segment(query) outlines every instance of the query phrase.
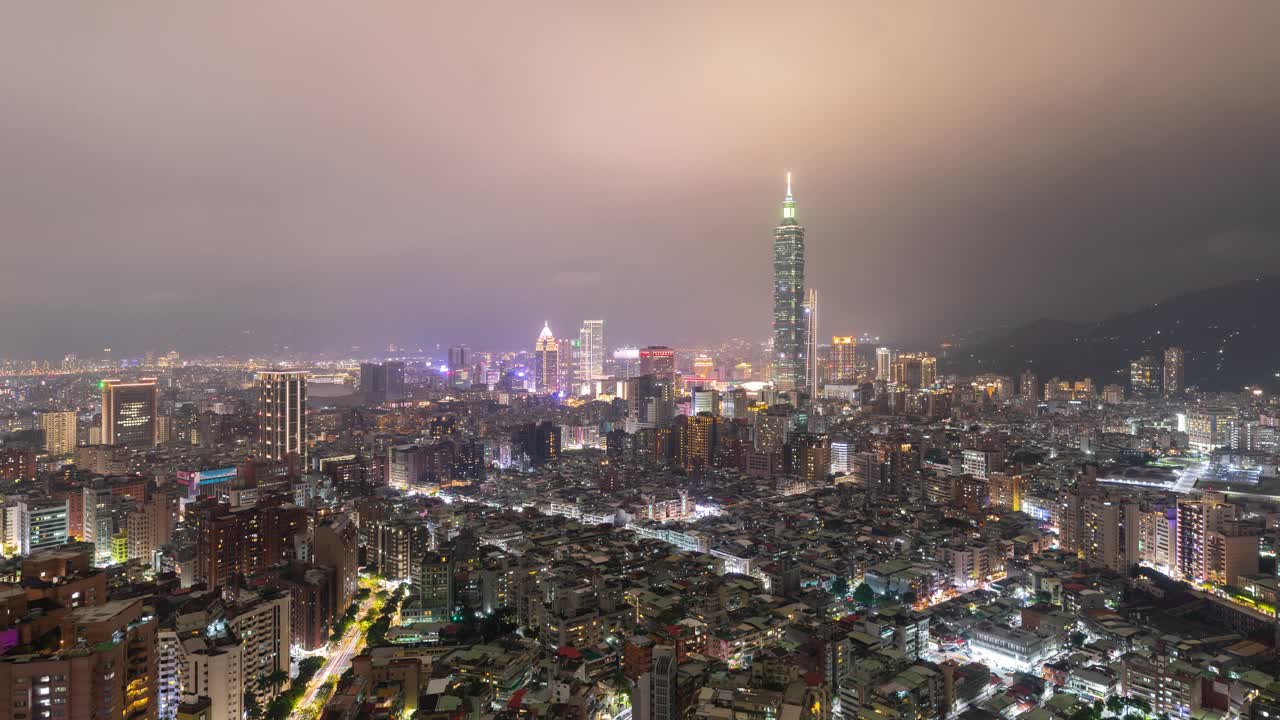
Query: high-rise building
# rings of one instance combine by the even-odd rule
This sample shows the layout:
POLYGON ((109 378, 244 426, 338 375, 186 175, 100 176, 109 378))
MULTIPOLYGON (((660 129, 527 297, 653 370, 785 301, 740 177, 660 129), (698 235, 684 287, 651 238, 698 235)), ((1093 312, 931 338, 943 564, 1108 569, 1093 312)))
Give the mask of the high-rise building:
POLYGON ((383 362, 386 375, 386 392, 388 401, 395 401, 402 400, 408 397, 405 380, 405 363, 398 361, 383 362))
POLYGON ((824 483, 830 470, 831 462, 831 446, 828 436, 824 434, 800 433, 790 437, 786 443, 787 455, 787 468, 791 474, 811 484, 824 483))
POLYGON ((333 592, 334 607, 344 610, 350 606, 358 589, 358 555, 359 543, 357 529, 350 515, 341 514, 324 519, 314 530, 312 544, 314 562, 334 569, 333 592))
POLYGON ((887 347, 880 347, 876 349, 876 379, 885 382, 890 382, 893 378, 894 351, 887 347))
POLYGON ((1019 388, 1021 397, 1029 399, 1039 399, 1041 394, 1038 387, 1038 379, 1036 373, 1027 368, 1020 376, 1019 388))
POLYGON ((40 428, 44 431, 44 449, 53 456, 70 455, 75 449, 77 442, 77 414, 71 410, 62 412, 45 412, 40 414, 39 419, 40 428))
POLYGON ((1207 453, 1230 445, 1231 431, 1236 414, 1233 409, 1222 407, 1201 407, 1187 414, 1186 429, 1190 448, 1198 452, 1207 453))
POLYGON ((14 506, 14 524, 13 543, 18 555, 26 555, 40 550, 60 546, 68 541, 69 501, 40 498, 34 498, 27 500, 18 500, 14 506))
POLYGON ((900 355, 893 361, 891 375, 893 382, 913 388, 926 388, 932 386, 936 380, 936 358, 924 353, 905 353, 900 355))
POLYGON ((817 326, 818 322, 818 296, 815 288, 809 287, 806 292, 806 300, 804 308, 806 325, 805 332, 806 341, 805 358, 807 363, 806 368, 807 390, 811 398, 817 398, 820 375, 819 370, 818 334, 817 326))
POLYGON ((803 308, 805 300, 805 231, 796 218, 796 207, 791 188, 791 174, 787 174, 787 191, 783 204, 782 219, 774 231, 773 381, 776 387, 784 391, 808 388, 806 350, 808 346, 806 331, 807 324, 803 308))
POLYGON ((604 325, 604 320, 585 320, 579 334, 579 339, 581 346, 581 356, 579 380, 585 382, 605 378, 604 365, 605 356, 604 325))
POLYGON ((642 674, 637 683, 635 709, 633 713, 634 720, 675 720, 679 715, 680 704, 679 700, 678 665, 674 646, 661 645, 653 647, 652 654, 651 670, 642 674))
POLYGON ((102 392, 102 444, 140 448, 154 446, 156 441, 157 389, 155 378, 144 378, 134 382, 127 382, 116 379, 103 380, 100 384, 102 392))
POLYGON ((1181 347, 1169 347, 1164 350, 1164 358, 1162 384, 1165 397, 1174 397, 1181 394, 1185 390, 1184 373, 1184 353, 1181 347))
POLYGON ((675 376, 675 350, 665 346, 649 346, 639 350, 639 358, 640 364, 639 369, 640 375, 653 375, 664 382, 674 382, 675 376))
POLYGON ((681 464, 688 470, 709 467, 712 463, 719 437, 722 418, 710 412, 703 412, 695 415, 681 418, 680 429, 680 446, 679 451, 681 464))
POLYGON ((755 413, 754 422, 754 449, 763 452, 769 452, 782 449, 789 439, 792 430, 793 420, 793 413, 789 405, 769 407, 767 411, 755 413))
POLYGON ((405 366, 403 362, 396 361, 381 363, 362 363, 360 367, 360 388, 365 404, 376 405, 389 401, 402 400, 407 396, 405 388, 405 366))
POLYGON ((534 388, 537 393, 555 393, 561 389, 561 367, 560 344, 550 329, 548 323, 544 323, 544 327, 540 333, 535 343, 534 358, 534 388))
POLYGON ((470 348, 466 345, 459 345, 457 346, 451 346, 448 350, 448 367, 450 371, 455 372, 465 369, 470 365, 471 355, 470 348))
POLYGON ((701 386, 697 386, 690 389, 690 415, 697 415, 704 412, 716 415, 721 415, 721 400, 719 391, 714 389, 701 386))
POLYGON ((1130 364, 1130 385, 1135 397, 1153 397, 1159 392, 1161 367, 1157 364, 1154 356, 1148 354, 1133 360, 1130 364))
POLYGON ((857 344, 855 338, 851 336, 833 336, 831 348, 831 379, 841 381, 853 379, 857 377, 856 366, 856 350, 857 344))
POLYGON ((300 467, 306 467, 307 444, 307 418, 306 405, 307 371, 268 371, 257 373, 256 380, 258 395, 257 440, 257 453, 260 459, 284 461, 292 454, 296 454, 300 467))
POLYGON ((625 397, 627 404, 625 426, 626 432, 634 432, 639 429, 660 427, 668 424, 675 418, 675 406, 674 383, 653 374, 646 374, 628 380, 625 387, 625 397))
POLYGON ((1178 570, 1184 578, 1196 582, 1212 582, 1219 585, 1237 584, 1239 576, 1258 573, 1258 539, 1238 524, 1237 507, 1225 501, 1219 494, 1207 493, 1199 499, 1178 499, 1176 518, 1177 545, 1176 559, 1178 570))

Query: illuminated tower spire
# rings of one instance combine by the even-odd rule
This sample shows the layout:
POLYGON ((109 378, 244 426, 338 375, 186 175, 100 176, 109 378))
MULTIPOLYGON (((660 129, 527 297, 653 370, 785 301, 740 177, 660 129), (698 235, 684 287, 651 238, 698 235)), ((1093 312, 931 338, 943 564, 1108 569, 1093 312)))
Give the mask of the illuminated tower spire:
POLYGON ((787 188, 783 204, 783 220, 794 220, 796 207, 792 192, 791 181, 792 174, 788 171, 786 175, 787 188))

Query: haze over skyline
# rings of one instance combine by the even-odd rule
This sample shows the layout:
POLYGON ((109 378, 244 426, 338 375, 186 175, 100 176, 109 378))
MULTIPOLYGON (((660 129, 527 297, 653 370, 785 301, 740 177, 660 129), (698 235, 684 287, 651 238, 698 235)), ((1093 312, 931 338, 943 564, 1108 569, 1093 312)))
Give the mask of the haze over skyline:
POLYGON ((316 2, 233 7, 221 4, 13 4, 0 10, 0 239, 0 357, 45 357, 100 349, 259 352, 284 343, 299 348, 467 343, 492 349, 529 347, 545 319, 560 336, 573 335, 582 319, 605 318, 609 341, 672 343, 769 336, 771 244, 788 170, 794 172, 798 218, 807 231, 807 283, 822 293, 822 335, 871 332, 908 339, 1040 317, 1091 319, 1180 292, 1280 270, 1280 53, 1274 39, 1280 4, 1242 1, 1219 3, 1082 3, 1056 9, 1022 3, 766 3, 732 6, 477 3, 385 6, 316 2))

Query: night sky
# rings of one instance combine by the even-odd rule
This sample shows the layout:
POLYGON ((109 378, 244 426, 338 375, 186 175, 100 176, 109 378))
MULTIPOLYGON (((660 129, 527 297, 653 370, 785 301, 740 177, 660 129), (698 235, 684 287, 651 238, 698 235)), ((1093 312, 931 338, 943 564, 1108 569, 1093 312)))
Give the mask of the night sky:
POLYGON ((44 357, 98 350, 262 351, 280 343, 306 348, 465 343, 492 350, 530 346, 545 320, 565 336, 584 318, 604 317, 610 342, 671 343, 769 336, 771 242, 787 169, 794 172, 800 222, 807 227, 809 283, 820 290, 822 335, 869 332, 910 341, 965 327, 1019 322, 1042 316, 1090 319, 1182 292, 1280 269, 1280 2, 783 2, 633 3, 603 2, 82 2, 5 2, 0 20, 0 357, 44 357))

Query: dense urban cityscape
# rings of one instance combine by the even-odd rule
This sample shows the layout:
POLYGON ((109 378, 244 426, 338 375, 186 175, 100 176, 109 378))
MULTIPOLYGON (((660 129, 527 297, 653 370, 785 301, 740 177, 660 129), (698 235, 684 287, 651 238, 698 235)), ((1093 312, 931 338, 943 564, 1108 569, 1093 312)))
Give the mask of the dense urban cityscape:
POLYGON ((1276 0, 1105 3, 643 2, 488 3, 9 3, 0 15, 0 720, 1280 720, 1280 48, 1276 0))
POLYGON ((64 358, 55 364, 9 362, 0 388, 3 568, 0 596, 0 705, 14 718, 135 718, 185 720, 577 718, 619 720, 816 720, 1262 718, 1279 711, 1276 549, 1280 549, 1280 403, 1260 386, 1213 394, 1189 385, 1183 348, 1158 346, 1107 378, 949 373, 947 348, 901 348, 820 324, 818 293, 805 282, 805 233, 789 174, 774 243, 772 338, 703 348, 612 347, 602 318, 561 336, 547 322, 525 348, 496 351, 454 345, 441 355, 398 350, 346 360, 187 358, 175 352, 64 358))

